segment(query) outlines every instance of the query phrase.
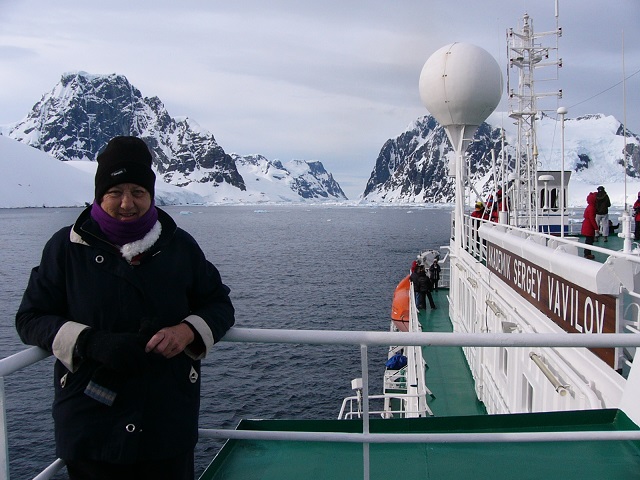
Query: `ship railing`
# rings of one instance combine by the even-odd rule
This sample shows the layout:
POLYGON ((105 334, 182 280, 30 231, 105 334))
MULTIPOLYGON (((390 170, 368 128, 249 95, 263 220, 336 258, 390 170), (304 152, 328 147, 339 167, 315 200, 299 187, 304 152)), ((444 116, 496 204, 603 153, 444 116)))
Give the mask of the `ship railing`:
MULTIPOLYGON (((306 345, 346 345, 359 346, 360 352, 362 383, 362 433, 324 432, 302 432, 263 431, 199 428, 200 438, 333 442, 359 443, 363 445, 363 457, 364 479, 369 479, 369 445, 373 443, 475 443, 498 442, 539 442, 607 440, 640 441, 640 430, 609 431, 494 433, 371 434, 370 426, 368 349, 373 346, 408 345, 427 347, 449 346, 502 347, 640 347, 640 335, 631 335, 622 333, 577 335, 565 334, 523 333, 516 335, 501 333, 405 332, 263 329, 233 327, 221 341, 236 343, 252 343, 306 345)), ((8 432, 6 418, 6 403, 4 378, 48 357, 49 353, 36 347, 32 347, 0 360, 0 402, 2 409, 0 416, 1 441, 0 450, 0 480, 9 480, 8 432)), ((51 479, 64 465, 58 458, 34 478, 40 480, 51 479)), ((640 418, 640 412, 632 412, 636 418, 640 418)))
POLYGON ((407 386, 407 368, 406 366, 399 369, 389 369, 385 370, 384 377, 384 382, 383 389, 402 389, 406 390, 407 386))
MULTIPOLYGON (((620 257, 636 263, 640 263, 640 256, 633 253, 628 253, 616 251, 596 245, 590 245, 578 242, 576 236, 568 236, 562 237, 541 232, 522 227, 500 223, 499 225, 511 231, 518 232, 519 235, 529 238, 535 238, 536 242, 554 248, 563 245, 582 250, 586 248, 594 252, 600 253, 607 256, 620 257)), ((479 234, 479 227, 483 224, 497 225, 496 223, 489 220, 471 217, 470 215, 463 215, 463 223, 461 244, 463 248, 478 260, 482 262, 486 261, 486 247, 485 243, 479 234)))
MULTIPOLYGON (((636 293, 636 292, 624 289, 623 292, 635 300, 630 302, 625 302, 624 312, 622 316, 623 320, 623 327, 624 331, 635 334, 640 334, 640 294, 636 293)), ((627 368, 631 368, 631 359, 635 358, 636 348, 627 348, 623 349, 624 363, 627 368)))
MULTIPOLYGON (((395 400, 402 404, 406 403, 408 400, 418 398, 419 394, 406 394, 399 393, 395 394, 369 395, 368 399, 370 405, 369 416, 379 416, 386 419, 391 418, 423 417, 429 415, 428 410, 408 410, 403 407, 393 409, 384 407, 377 410, 371 408, 371 401, 391 401, 395 400)), ((363 398, 359 395, 347 397, 343 400, 338 418, 339 420, 356 418, 361 419, 363 414, 362 403, 363 398)))
MULTIPOLYGON (((427 395, 433 395, 426 384, 426 377, 425 372, 426 363, 424 357, 422 346, 407 346, 406 348, 410 360, 408 363, 408 373, 407 377, 408 383, 407 393, 413 394, 417 394, 417 396, 408 400, 404 406, 408 410, 413 410, 421 412, 426 412, 430 415, 434 415, 427 403, 427 395)), ((410 308, 410 332, 422 332, 422 326, 419 319, 419 316, 414 294, 413 285, 411 285, 410 308)), ((444 265, 449 259, 448 250, 446 254, 441 261, 444 265)), ((449 273, 449 268, 443 268, 442 271, 449 273)), ((414 416, 408 412, 406 416, 411 417, 414 416)))
POLYGON ((441 246, 440 249, 444 252, 440 260, 441 270, 440 278, 438 286, 440 288, 450 288, 450 271, 448 267, 450 263, 450 250, 449 246, 441 246))

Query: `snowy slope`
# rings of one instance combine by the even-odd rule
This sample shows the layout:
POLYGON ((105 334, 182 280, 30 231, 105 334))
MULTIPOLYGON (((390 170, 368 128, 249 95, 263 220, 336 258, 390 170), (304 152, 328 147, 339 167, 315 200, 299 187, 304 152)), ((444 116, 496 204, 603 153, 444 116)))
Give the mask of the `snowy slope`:
MULTIPOLYGON (((3 172, 0 181, 0 208, 37 207, 59 207, 82 206, 93 201, 94 191, 94 178, 96 163, 83 161, 62 162, 39 150, 7 137, 0 135, 0 166, 3 172)), ((175 204, 204 203, 204 199, 196 194, 162 182, 156 182, 156 203, 160 205, 175 204)))

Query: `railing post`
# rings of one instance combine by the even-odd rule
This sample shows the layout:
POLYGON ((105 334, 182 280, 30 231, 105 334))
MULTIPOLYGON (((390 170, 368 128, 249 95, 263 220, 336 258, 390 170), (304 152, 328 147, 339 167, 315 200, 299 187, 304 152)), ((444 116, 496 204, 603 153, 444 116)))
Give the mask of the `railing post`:
POLYGON ((0 468, 0 480, 9 480, 9 467, 8 444, 8 431, 6 421, 6 405, 5 392, 4 377, 0 377, 0 443, 1 441, 0 450, 0 465, 4 466, 0 468))
MULTIPOLYGON (((370 431, 369 424, 369 403, 368 368, 368 354, 367 345, 361 343, 361 360, 362 378, 363 386, 362 384, 363 404, 363 434, 368 435, 370 431)), ((363 445, 363 476, 364 480, 369 480, 370 476, 370 454, 369 443, 364 442, 363 445)))

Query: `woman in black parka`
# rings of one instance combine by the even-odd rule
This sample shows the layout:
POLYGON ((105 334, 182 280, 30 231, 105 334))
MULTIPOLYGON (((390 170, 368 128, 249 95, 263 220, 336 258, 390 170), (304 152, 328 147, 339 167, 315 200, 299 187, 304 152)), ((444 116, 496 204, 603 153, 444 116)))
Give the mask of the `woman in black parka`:
POLYGON ((152 157, 145 143, 136 137, 114 137, 98 157, 95 200, 79 217, 73 226, 61 229, 46 243, 40 265, 33 270, 16 317, 16 327, 22 340, 51 352, 57 358, 54 369, 55 389, 53 412, 57 455, 66 461, 70 479, 140 478, 193 479, 193 451, 197 440, 200 388, 200 361, 234 323, 234 309, 218 271, 206 258, 195 240, 153 203, 155 176, 151 168, 152 157))

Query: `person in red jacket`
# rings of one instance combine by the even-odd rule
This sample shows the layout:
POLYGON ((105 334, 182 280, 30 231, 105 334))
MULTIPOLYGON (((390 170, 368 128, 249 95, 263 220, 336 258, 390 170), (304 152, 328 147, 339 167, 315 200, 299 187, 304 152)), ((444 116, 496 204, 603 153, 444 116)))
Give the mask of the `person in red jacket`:
POLYGON ((638 197, 633 206, 635 225, 634 240, 640 240, 640 192, 638 192, 638 197))
MULTIPOLYGON (((585 243, 588 245, 593 245, 595 235, 599 228, 596 219, 596 210, 595 206, 596 200, 596 192, 590 192, 587 197, 587 206, 585 209, 583 217, 584 217, 581 230, 581 234, 585 236, 585 243)), ((588 259, 595 259, 590 249, 584 248, 584 257, 588 259)))
POLYGON ((498 211, 499 205, 494 202, 494 198, 493 194, 490 194, 487 199, 486 203, 486 207, 484 210, 482 218, 485 220, 489 220, 496 223, 498 222, 498 211))
POLYGON ((478 230, 481 224, 481 220, 484 216, 485 210, 484 205, 482 201, 476 201, 474 211, 469 215, 473 218, 472 222, 472 226, 474 233, 476 245, 475 247, 477 252, 481 251, 480 250, 480 242, 478 230))
MULTIPOLYGON (((484 205, 482 201, 477 201, 475 204, 475 208, 473 212, 470 213, 471 217, 476 218, 482 218, 484 214, 484 209, 485 211, 484 205)), ((480 223, 478 220, 477 222, 478 226, 480 223)))

